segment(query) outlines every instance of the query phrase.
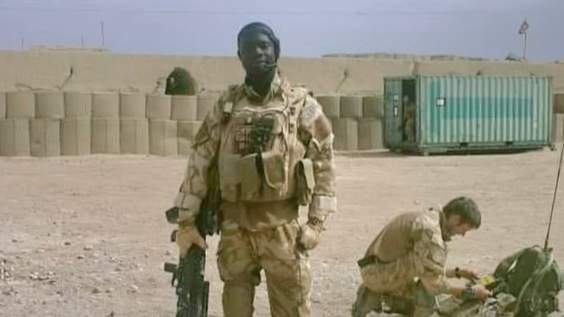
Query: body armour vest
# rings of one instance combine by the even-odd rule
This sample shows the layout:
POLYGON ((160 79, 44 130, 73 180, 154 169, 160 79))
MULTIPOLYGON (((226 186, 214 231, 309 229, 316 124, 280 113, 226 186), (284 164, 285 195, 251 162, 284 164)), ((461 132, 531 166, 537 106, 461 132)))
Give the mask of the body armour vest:
POLYGON ((298 137, 298 119, 305 102, 306 92, 298 88, 286 88, 281 95, 274 98, 264 105, 255 105, 249 102, 247 98, 241 98, 233 102, 230 118, 223 128, 221 134, 218 161, 222 199, 231 202, 269 202, 289 199, 295 196, 295 168, 298 161, 305 156, 305 147, 298 137))

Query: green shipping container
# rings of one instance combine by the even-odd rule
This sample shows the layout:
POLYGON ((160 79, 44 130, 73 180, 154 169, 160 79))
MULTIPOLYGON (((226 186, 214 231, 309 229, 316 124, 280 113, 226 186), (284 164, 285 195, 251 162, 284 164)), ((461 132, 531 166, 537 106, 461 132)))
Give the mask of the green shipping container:
POLYGON ((385 140, 388 149, 415 152, 425 155, 438 152, 485 150, 517 150, 538 149, 547 146, 554 150, 553 131, 553 90, 551 77, 470 76, 418 76, 384 78, 385 118, 385 140))

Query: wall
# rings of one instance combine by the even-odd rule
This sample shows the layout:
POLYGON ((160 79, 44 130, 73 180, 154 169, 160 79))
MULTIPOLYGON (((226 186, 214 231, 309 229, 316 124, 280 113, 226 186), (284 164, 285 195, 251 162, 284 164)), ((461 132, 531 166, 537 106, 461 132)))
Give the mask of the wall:
MULTIPOLYGON (((124 55, 101 52, 53 52, 31 51, 27 52, 0 52, 0 156, 30 156, 85 155, 100 153, 123 153, 163 155, 185 155, 189 149, 191 137, 203 118, 204 113, 219 91, 231 84, 240 82, 244 75, 239 61, 233 57, 212 57, 124 55), (197 80, 199 88, 204 89, 196 99, 175 105, 169 96, 162 96, 166 76, 177 66, 187 68, 197 80)), ((335 146, 337 150, 361 150, 378 149, 384 146, 381 96, 384 76, 406 76, 416 73, 428 75, 552 75, 555 92, 564 92, 564 64, 533 64, 513 62, 455 61, 415 61, 403 59, 343 58, 283 58, 280 62, 281 73, 297 84, 304 84, 315 93, 333 123, 336 135, 335 146)), ((556 113, 554 127, 557 141, 564 139, 564 95, 560 93, 555 97, 556 113)))
MULTIPOLYGON (((244 75, 237 57, 166 56, 113 54, 101 52, 0 52, 0 92, 6 91, 36 89, 91 92, 100 91, 110 91, 152 93, 157 89, 159 81, 166 77, 175 66, 186 67, 198 81, 200 87, 207 91, 218 92, 230 84, 240 82, 244 75)), ((382 77, 389 76, 409 75, 415 70, 422 74, 475 74, 479 71, 483 74, 528 75, 532 74, 554 76, 554 90, 564 92, 564 64, 533 64, 514 62, 448 61, 425 61, 415 63, 409 60, 394 59, 350 58, 281 58, 280 69, 292 82, 306 85, 316 93, 324 93, 335 92, 339 87, 339 92, 365 94, 371 92, 382 93, 382 77), (345 72, 349 75, 343 81, 345 72)))

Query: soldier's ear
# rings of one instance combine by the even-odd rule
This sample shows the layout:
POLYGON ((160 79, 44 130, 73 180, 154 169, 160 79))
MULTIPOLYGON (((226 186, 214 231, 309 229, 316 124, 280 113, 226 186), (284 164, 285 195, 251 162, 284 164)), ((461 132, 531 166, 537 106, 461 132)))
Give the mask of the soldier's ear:
POLYGON ((237 55, 240 61, 242 61, 242 58, 240 50, 238 48, 237 53, 237 55))

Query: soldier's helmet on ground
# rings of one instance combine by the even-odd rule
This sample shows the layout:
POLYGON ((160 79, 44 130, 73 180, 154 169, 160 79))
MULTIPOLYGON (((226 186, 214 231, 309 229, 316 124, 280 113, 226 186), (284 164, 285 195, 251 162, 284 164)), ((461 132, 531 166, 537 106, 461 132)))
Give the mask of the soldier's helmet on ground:
POLYGON ((168 95, 196 95, 198 90, 196 81, 186 69, 179 67, 175 67, 173 71, 168 75, 166 83, 165 94, 168 95))

